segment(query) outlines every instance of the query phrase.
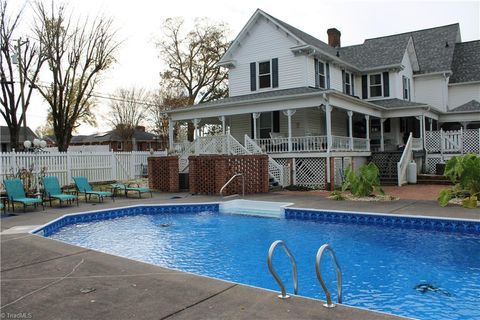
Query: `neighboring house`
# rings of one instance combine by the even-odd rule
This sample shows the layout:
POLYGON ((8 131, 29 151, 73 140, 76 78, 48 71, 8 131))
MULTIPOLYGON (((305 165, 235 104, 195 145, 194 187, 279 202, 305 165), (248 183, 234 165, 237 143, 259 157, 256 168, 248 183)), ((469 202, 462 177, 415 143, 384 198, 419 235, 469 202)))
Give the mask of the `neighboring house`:
MULTIPOLYGON (((12 148, 10 141, 10 134, 8 126, 0 126, 0 152, 11 152, 14 147, 12 148)), ((37 138, 38 138, 36 134, 28 127, 26 128, 27 140, 32 141, 37 138)), ((24 127, 20 127, 19 137, 19 141, 22 146, 23 146, 24 138, 24 127)), ((15 151, 19 151, 21 150, 17 150, 15 151)))
POLYGON ((378 160, 382 171, 389 171, 393 164, 395 175, 404 147, 408 150, 401 166, 400 178, 392 174, 390 178, 403 184, 406 165, 414 156, 420 169, 431 172, 435 170, 435 165, 448 159, 445 155, 472 151, 479 154, 480 102, 480 40, 462 43, 459 24, 455 24, 365 40, 363 44, 341 47, 341 33, 336 28, 328 29, 328 44, 262 11, 257 9, 218 64, 229 69, 229 98, 168 112, 172 133, 175 121, 192 121, 196 128, 205 124, 222 122, 225 132, 229 131, 228 147, 215 145, 210 137, 199 137, 195 145, 175 144, 170 133, 170 148, 179 151, 182 169, 186 167, 184 158, 195 149, 197 153, 225 152, 232 153, 246 153, 267 152, 270 157, 270 173, 284 184, 290 183, 321 186, 339 182, 346 165, 352 164, 356 167, 371 157, 378 160), (283 166, 289 164, 293 181, 289 182, 283 166), (463 128, 458 133, 444 133, 441 129, 449 130, 463 128))
POLYGON ((120 134, 115 129, 107 132, 88 135, 83 135, 73 136, 70 143, 70 146, 74 146, 76 151, 80 150, 77 146, 107 146, 109 150, 118 151, 149 151, 150 149, 157 150, 162 150, 162 147, 157 136, 151 133, 146 132, 144 126, 138 126, 131 141, 124 141, 120 134))

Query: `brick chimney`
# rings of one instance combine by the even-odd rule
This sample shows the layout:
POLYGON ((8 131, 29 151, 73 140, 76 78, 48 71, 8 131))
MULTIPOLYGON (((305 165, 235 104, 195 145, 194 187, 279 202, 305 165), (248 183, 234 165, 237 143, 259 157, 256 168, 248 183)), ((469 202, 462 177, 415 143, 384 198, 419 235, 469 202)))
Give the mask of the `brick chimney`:
POLYGON ((340 39, 341 37, 341 32, 335 28, 331 28, 327 30, 328 38, 328 44, 333 47, 335 48, 339 48, 341 45, 340 39))

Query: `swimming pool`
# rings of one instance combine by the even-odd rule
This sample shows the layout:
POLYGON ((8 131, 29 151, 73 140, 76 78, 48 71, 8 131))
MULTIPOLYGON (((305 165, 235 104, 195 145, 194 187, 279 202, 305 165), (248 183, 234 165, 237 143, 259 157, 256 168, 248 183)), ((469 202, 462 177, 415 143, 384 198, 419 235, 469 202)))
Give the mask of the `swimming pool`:
MULTIPOLYGON (((219 213, 217 204, 174 206, 140 206, 123 209, 99 211, 83 215, 72 215, 55 221, 37 232, 54 239, 162 266, 274 290, 279 288, 267 270, 266 257, 269 246, 274 240, 281 239, 285 241, 297 260, 299 279, 299 295, 326 299, 315 276, 314 261, 316 252, 322 244, 329 243, 335 251, 342 268, 344 297, 344 304, 422 319, 480 319, 478 300, 480 293, 480 226, 478 222, 356 214, 285 208, 285 219, 277 219, 219 213)), ((293 292, 288 260, 279 249, 272 262, 287 286, 287 291, 293 292)), ((335 298, 335 274, 330 260, 326 256, 322 261, 322 269, 335 298)))

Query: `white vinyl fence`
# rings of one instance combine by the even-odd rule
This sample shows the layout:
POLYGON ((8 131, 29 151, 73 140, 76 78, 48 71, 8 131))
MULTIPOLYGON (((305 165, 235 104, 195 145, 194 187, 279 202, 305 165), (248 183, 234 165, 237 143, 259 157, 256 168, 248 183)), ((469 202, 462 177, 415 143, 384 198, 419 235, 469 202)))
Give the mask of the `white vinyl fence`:
MULTIPOLYGON (((147 169, 147 158, 151 156, 150 152, 110 152, 58 152, 18 153, 14 152, 4 153, 0 153, 0 182, 16 174, 19 170, 23 169, 32 170, 34 175, 38 174, 45 170, 45 175, 52 175, 57 176, 61 185, 67 185, 73 183, 72 177, 77 176, 85 176, 92 182, 134 179, 146 175, 147 169)), ((166 152, 162 151, 156 152, 152 156, 165 156, 166 152)))

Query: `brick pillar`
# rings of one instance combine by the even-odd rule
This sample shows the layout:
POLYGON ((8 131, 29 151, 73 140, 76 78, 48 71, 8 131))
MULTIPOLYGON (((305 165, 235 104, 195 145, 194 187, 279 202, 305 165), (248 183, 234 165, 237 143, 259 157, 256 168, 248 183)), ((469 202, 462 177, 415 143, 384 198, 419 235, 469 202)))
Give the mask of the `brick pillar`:
POLYGON ((179 192, 179 165, 178 156, 167 156, 165 157, 148 157, 148 180, 150 188, 164 192, 179 192))

